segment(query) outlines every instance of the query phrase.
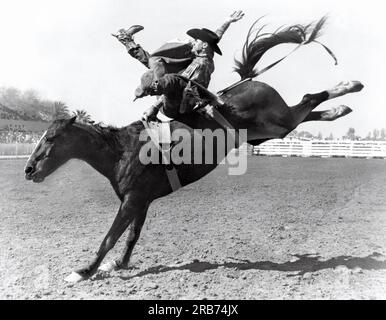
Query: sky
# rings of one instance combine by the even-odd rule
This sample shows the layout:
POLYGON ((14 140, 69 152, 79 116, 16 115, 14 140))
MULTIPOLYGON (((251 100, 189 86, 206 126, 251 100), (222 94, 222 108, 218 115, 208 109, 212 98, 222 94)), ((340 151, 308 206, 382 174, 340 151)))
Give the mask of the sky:
MULTIPOLYGON (((384 6, 381 0, 321 0, 297 1, 273 0, 267 1, 245 0, 232 1, 228 0, 214 1, 198 0, 192 1, 170 0, 165 1, 91 0, 0 0, 0 86, 13 86, 23 90, 36 89, 41 97, 66 102, 71 109, 86 109, 94 120, 118 126, 122 126, 137 120, 155 98, 149 97, 133 102, 134 92, 145 67, 128 55, 123 45, 110 35, 122 27, 126 28, 134 24, 141 24, 146 28, 135 36, 135 40, 150 52, 161 46, 164 42, 174 38, 187 38, 186 31, 194 27, 204 27, 214 30, 235 10, 243 10, 246 17, 230 26, 220 43, 223 55, 215 57, 215 71, 209 88, 215 92, 239 80, 238 75, 233 72, 233 59, 239 55, 249 28, 256 19, 265 15, 262 23, 268 24, 267 31, 273 31, 280 26, 314 21, 329 13, 329 20, 320 41, 328 46, 337 56, 339 63, 336 67, 330 56, 318 45, 312 44, 302 48, 258 79, 274 87, 290 106, 298 104, 304 94, 318 92, 331 87, 345 80, 359 80, 366 86, 362 92, 347 95, 324 103, 315 110, 321 110, 344 104, 352 108, 355 112, 334 122, 313 122, 300 125, 297 130, 306 130, 316 134, 321 131, 324 137, 332 133, 337 137, 346 133, 349 127, 355 127, 357 134, 364 136, 375 128, 386 127, 385 79, 386 63, 386 45, 384 33, 384 6)), ((259 64, 261 69, 290 51, 295 45, 283 45, 269 51, 259 64)))

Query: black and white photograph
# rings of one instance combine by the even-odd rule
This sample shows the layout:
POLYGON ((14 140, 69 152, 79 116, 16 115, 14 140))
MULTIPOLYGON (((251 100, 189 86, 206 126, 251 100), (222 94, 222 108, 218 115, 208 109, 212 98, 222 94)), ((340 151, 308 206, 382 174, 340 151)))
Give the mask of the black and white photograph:
POLYGON ((197 317, 221 315, 230 319, 240 312, 237 300, 386 300, 386 109, 385 100, 386 43, 384 39, 384 4, 379 0, 362 1, 352 0, 189 1, 79 0, 3 0, 0 9, 0 300, 154 300, 154 304, 145 311, 151 319, 182 318, 186 312, 197 317), (156 301, 212 301, 200 307, 192 305, 190 309, 157 305, 156 301), (215 300, 223 303, 216 308, 215 300))

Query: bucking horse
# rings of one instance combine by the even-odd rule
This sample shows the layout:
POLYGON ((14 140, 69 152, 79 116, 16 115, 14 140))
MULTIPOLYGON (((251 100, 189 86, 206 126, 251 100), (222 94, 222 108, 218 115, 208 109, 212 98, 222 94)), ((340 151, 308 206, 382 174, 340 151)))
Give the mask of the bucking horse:
MULTIPOLYGON (((100 269, 104 271, 127 269, 132 252, 138 239, 150 205, 154 200, 172 193, 173 189, 169 179, 167 165, 151 163, 145 164, 140 160, 141 149, 148 141, 139 138, 147 124, 139 120, 127 126, 120 128, 81 123, 74 118, 54 120, 40 139, 25 165, 25 178, 34 182, 41 182, 70 159, 80 159, 86 162, 108 179, 121 202, 118 213, 92 261, 84 267, 73 272, 67 277, 65 281, 76 282, 90 278, 100 269), (129 230, 124 250, 120 258, 103 264, 103 260, 127 228, 129 230)), ((254 67, 266 51, 280 43, 296 43, 300 46, 316 40, 321 28, 321 23, 305 26, 297 25, 271 33, 257 34, 251 41, 250 32, 244 45, 241 60, 236 62, 236 70, 241 76, 240 82, 222 91, 221 98, 225 104, 217 110, 227 122, 236 130, 247 129, 247 142, 253 145, 258 145, 270 139, 283 138, 300 124, 309 121, 332 121, 352 112, 348 106, 340 106, 329 110, 313 111, 318 105, 326 101, 346 94, 360 91, 364 86, 358 81, 342 82, 330 89, 312 94, 306 94, 296 106, 288 106, 278 92, 267 84, 252 79, 260 73, 254 67)), ((209 114, 204 112, 193 112, 178 117, 170 122, 170 132, 180 129, 188 130, 193 138, 195 129, 228 130, 209 114)), ((213 163, 187 163, 175 164, 174 168, 182 187, 201 179, 215 168, 226 154, 218 155, 216 145, 213 145, 213 153, 216 159, 213 163)), ((163 93, 172 95, 176 93, 175 88, 163 93)), ((192 143, 191 154, 203 150, 196 150, 192 143)), ((187 84, 181 79, 182 86, 187 84)))

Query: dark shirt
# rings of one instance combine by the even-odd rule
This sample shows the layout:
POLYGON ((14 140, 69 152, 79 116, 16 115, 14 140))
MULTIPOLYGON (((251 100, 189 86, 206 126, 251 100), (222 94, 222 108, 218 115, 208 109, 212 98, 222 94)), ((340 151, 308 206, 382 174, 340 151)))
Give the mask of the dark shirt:
POLYGON ((213 59, 208 57, 203 57, 197 56, 193 61, 184 71, 181 75, 189 79, 197 82, 206 88, 208 87, 211 79, 211 75, 215 70, 213 59))

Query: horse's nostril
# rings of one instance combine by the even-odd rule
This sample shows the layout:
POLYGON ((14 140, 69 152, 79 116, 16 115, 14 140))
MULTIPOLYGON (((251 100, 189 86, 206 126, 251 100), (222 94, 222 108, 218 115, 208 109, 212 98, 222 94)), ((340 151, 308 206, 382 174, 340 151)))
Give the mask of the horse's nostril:
POLYGON ((27 166, 25 169, 25 173, 28 174, 32 172, 33 171, 33 167, 31 166, 27 166))

